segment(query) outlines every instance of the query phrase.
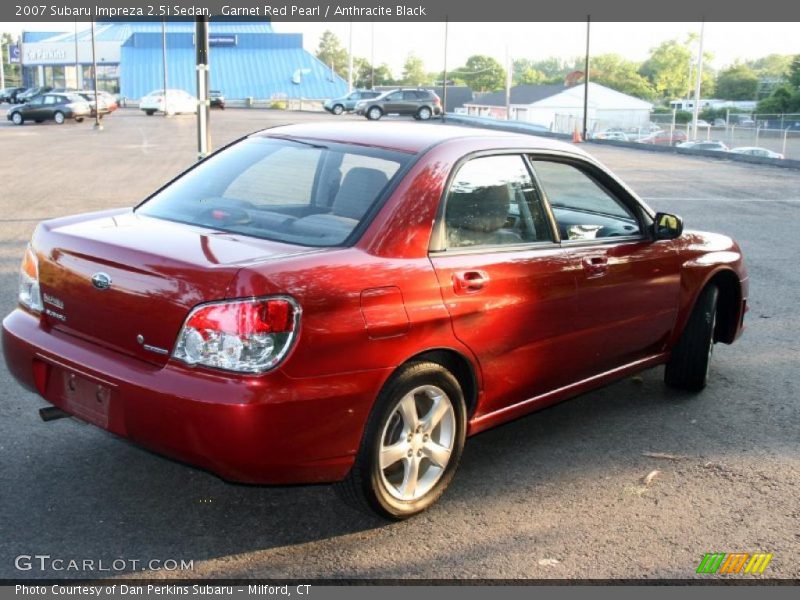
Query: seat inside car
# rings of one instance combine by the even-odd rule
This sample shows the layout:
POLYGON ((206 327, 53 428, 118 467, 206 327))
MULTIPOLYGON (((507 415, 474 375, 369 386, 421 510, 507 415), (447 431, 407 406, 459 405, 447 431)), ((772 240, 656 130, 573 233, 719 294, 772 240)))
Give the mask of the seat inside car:
POLYGON ((509 187, 505 185, 480 187, 468 192, 451 192, 447 201, 445 222, 446 226, 448 247, 463 247, 483 245, 514 244, 522 242, 522 238, 516 233, 504 228, 507 222, 511 199, 509 187))
POLYGON ((298 219, 292 223, 292 229, 299 234, 330 238, 332 243, 338 243, 344 240, 371 206, 388 182, 388 176, 381 170, 362 167, 355 167, 348 170, 334 199, 329 213, 315 214, 298 219))

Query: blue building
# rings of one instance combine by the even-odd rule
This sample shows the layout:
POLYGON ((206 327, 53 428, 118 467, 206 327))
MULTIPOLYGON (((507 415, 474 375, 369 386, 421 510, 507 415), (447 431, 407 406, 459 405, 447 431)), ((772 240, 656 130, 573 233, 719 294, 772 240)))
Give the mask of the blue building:
MULTIPOLYGON (((211 89, 221 89, 228 98, 283 99, 320 99, 340 96, 347 92, 347 82, 303 48, 302 34, 276 33, 268 22, 212 21, 209 28, 211 89)), ((162 24, 158 21, 142 22, 114 22, 97 24, 95 32, 98 87, 127 98, 137 99, 156 89, 163 88, 162 47, 162 24)), ((91 30, 58 33, 23 32, 21 56, 24 85, 48 85, 56 87, 92 88, 91 30)), ((167 87, 195 93, 196 84, 194 22, 170 22, 166 24, 167 87)))

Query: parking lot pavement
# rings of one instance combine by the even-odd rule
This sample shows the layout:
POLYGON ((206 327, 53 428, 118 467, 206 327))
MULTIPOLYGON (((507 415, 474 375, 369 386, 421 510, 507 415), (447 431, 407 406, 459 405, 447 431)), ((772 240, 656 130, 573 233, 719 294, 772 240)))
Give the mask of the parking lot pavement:
MULTIPOLYGON (((662 369, 655 369, 470 439, 453 486, 432 510, 408 522, 385 525, 341 505, 330 486, 260 487, 228 484, 207 473, 158 457, 74 419, 42 424, 35 411, 45 403, 16 385, 3 366, 0 380, 0 578, 106 576, 115 572, 18 571, 15 556, 46 553, 55 558, 141 561, 133 570, 149 577, 590 578, 691 577, 705 552, 770 552, 775 555, 763 577, 800 578, 800 474, 798 372, 800 349, 798 226, 800 219, 800 171, 657 153, 584 145, 657 209, 681 213, 688 227, 730 233, 742 243, 751 276, 750 312, 744 337, 735 345, 716 347, 709 388, 697 397, 676 394, 662 385, 662 369), (193 572, 138 571, 148 560, 193 560, 193 572), (674 455, 674 460, 644 456, 652 452, 674 455), (642 479, 655 470, 660 471, 647 486, 642 479)), ((146 117, 134 110, 122 110, 106 119, 105 131, 97 133, 88 125, 0 125, 0 308, 5 315, 15 304, 17 270, 23 247, 39 219, 133 204, 195 160, 194 117, 146 117)), ((324 115, 229 109, 211 114, 213 143, 218 146, 249 131, 281 123, 334 118, 324 115)))

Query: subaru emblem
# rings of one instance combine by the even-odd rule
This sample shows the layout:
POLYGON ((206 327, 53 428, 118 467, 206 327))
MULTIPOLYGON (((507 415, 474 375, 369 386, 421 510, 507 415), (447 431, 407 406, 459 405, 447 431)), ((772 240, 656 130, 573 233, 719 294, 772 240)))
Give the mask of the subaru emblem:
POLYGON ((100 290, 105 290, 110 288, 112 281, 111 277, 107 274, 102 272, 98 272, 93 275, 91 279, 92 283, 94 287, 100 290))

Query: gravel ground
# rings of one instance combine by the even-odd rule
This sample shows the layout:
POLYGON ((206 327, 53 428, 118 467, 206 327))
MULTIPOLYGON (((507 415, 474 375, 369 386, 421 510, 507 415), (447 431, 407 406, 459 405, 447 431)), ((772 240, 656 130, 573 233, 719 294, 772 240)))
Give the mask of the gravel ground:
MULTIPOLYGON (((797 382, 800 332, 797 225, 800 221, 800 172, 717 160, 657 154, 587 144, 585 148, 603 160, 655 208, 681 213, 688 227, 730 233, 743 245, 751 276, 751 308, 744 337, 734 346, 717 346, 708 389, 696 397, 680 395, 664 387, 660 367, 472 438, 452 487, 432 510, 405 523, 385 524, 344 507, 329 486, 261 487, 228 484, 210 474, 159 457, 73 419, 43 425, 35 412, 45 402, 20 388, 0 366, 0 578, 105 576, 111 573, 15 569, 15 556, 48 553, 52 558, 142 561, 123 573, 151 577, 310 578, 691 578, 705 552, 770 552, 775 555, 763 577, 800 578, 800 405, 797 382), (193 560, 193 571, 140 571, 153 559, 193 560), (644 453, 668 453, 675 459, 647 457, 644 453), (648 486, 643 479, 657 469, 648 486)), ((105 132, 93 132, 90 125, 0 125, 0 212, 0 308, 5 315, 15 304, 16 273, 22 250, 38 219, 133 204, 194 160, 194 117, 148 118, 134 110, 122 110, 106 119, 105 132)), ((217 146, 251 130, 286 122, 333 118, 323 115, 254 110, 230 110, 212 114, 213 140, 217 146)))

